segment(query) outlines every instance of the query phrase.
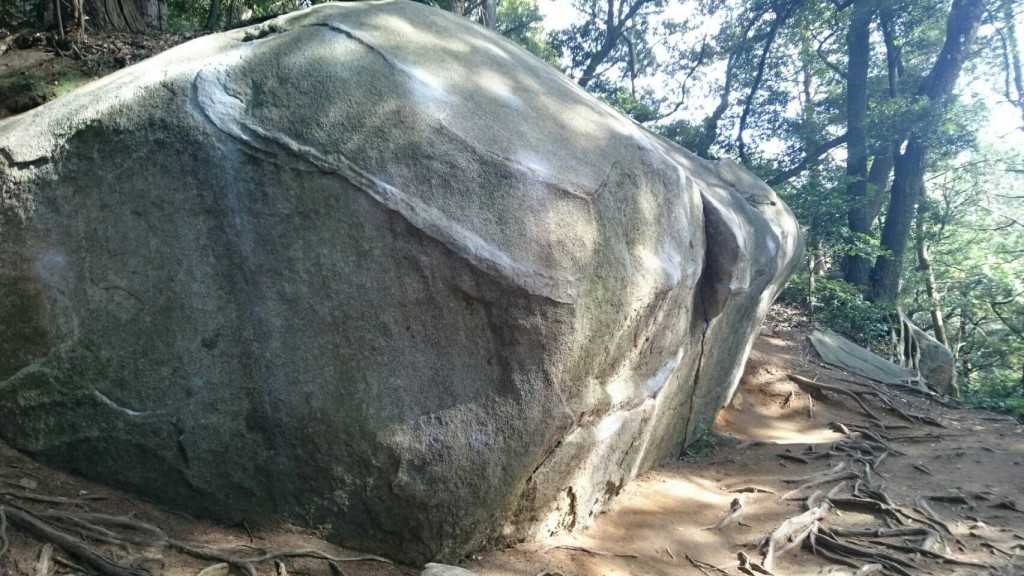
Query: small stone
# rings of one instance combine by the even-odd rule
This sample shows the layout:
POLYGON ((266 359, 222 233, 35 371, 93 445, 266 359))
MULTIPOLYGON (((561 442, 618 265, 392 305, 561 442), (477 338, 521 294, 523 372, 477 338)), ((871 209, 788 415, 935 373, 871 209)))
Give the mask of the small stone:
POLYGON ((421 572, 421 576, 477 576, 474 572, 455 566, 435 563, 427 563, 425 569, 421 572))

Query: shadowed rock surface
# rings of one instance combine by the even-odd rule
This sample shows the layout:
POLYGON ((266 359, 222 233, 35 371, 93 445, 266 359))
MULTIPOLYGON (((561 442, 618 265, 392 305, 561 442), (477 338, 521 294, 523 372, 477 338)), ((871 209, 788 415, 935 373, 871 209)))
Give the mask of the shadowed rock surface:
POLYGON ((244 30, 200 38, 0 125, 0 436, 24 451, 85 475, 230 522, 295 522, 345 543, 409 561, 452 560, 489 543, 530 538, 585 525, 638 473, 670 457, 705 431, 735 387, 760 322, 803 251, 793 216, 768 187, 734 164, 705 162, 631 123, 516 46, 462 19, 408 1, 323 5, 244 30))
POLYGON ((905 365, 917 371, 922 378, 930 385, 943 394, 954 397, 959 399, 960 394, 954 357, 950 349, 935 338, 917 326, 901 312, 899 317, 902 324, 900 336, 903 347, 903 356, 902 360, 905 365))

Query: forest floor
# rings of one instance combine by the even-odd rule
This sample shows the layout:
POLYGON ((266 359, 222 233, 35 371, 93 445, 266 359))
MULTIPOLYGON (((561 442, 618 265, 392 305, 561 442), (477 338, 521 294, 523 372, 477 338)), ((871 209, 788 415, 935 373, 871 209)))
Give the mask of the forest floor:
POLYGON ((35 108, 88 82, 140 61, 205 33, 203 32, 154 32, 139 34, 90 32, 83 38, 72 32, 62 40, 55 37, 54 33, 31 30, 12 31, 0 28, 0 119, 35 108))
MULTIPOLYGON (((461 565, 481 575, 582 575, 757 574, 764 561, 762 541, 775 532, 774 563, 765 573, 780 575, 869 574, 882 567, 885 574, 1024 574, 1024 498, 1024 428, 1013 419, 961 406, 948 399, 928 398, 880 386, 822 364, 808 343, 809 326, 797 315, 776 308, 756 343, 737 395, 718 417, 714 430, 676 461, 645 474, 629 485, 592 527, 546 541, 482 553, 465 560, 461 565), (781 553, 789 539, 804 535, 803 544, 781 553), (819 384, 795 384, 789 374, 801 376, 819 384)), ((0 443, 0 507, 7 506, 9 550, 0 561, 0 572, 11 574, 54 574, 92 572, 84 557, 63 546, 47 550, 38 530, 32 535, 11 514, 24 509, 67 534, 88 533, 96 549, 122 563, 163 575, 194 574, 218 562, 218 551, 203 547, 129 545, 122 537, 157 533, 167 542, 197 542, 243 558, 311 548, 343 559, 361 556, 291 527, 268 530, 218 526, 42 465, 0 443), (107 530, 121 545, 102 545, 107 530)), ((322 557, 281 557, 254 564, 259 573, 370 576, 417 574, 418 568, 391 565, 377 560, 326 562, 322 557)), ((203 576, 225 576, 224 566, 203 576)))

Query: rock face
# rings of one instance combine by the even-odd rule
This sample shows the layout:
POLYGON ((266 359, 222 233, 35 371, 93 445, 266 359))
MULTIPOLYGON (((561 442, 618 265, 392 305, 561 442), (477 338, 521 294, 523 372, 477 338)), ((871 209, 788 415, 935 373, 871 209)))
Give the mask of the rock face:
POLYGON ((731 393, 764 313, 799 259, 803 247, 792 215, 767 186, 731 163, 709 163, 637 127, 528 54, 476 25, 415 3, 388 1, 324 5, 255 27, 195 40, 0 125, 0 436, 22 450, 81 474, 228 521, 291 521, 343 542, 411 561, 454 559, 479 546, 583 526, 636 474, 671 456, 703 432, 731 393))

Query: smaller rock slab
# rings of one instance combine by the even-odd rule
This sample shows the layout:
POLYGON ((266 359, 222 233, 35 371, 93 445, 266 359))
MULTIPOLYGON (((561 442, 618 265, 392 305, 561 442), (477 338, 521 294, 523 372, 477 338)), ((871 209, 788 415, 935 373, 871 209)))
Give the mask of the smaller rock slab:
POLYGON ((905 384, 916 376, 913 372, 890 362, 834 332, 828 330, 822 331, 815 330, 810 337, 811 342, 815 349, 825 362, 878 382, 888 384, 905 384))

